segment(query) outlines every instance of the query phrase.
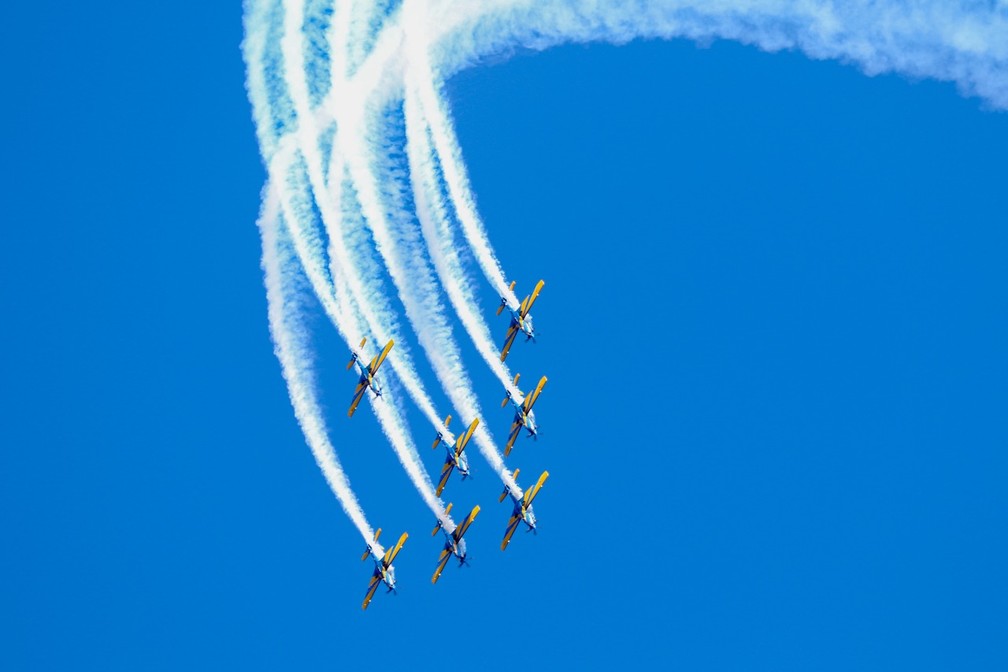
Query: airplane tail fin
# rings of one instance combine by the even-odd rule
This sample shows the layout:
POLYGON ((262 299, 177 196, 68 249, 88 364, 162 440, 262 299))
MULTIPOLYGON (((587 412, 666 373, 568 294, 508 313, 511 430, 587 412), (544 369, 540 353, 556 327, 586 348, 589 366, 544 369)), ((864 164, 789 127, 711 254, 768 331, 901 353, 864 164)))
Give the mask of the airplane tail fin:
MULTIPOLYGON (((443 527, 440 519, 438 519, 435 526, 432 531, 431 536, 435 536, 439 530, 443 527)), ((451 502, 446 507, 444 512, 446 517, 449 515, 453 505, 451 502)))
MULTIPOLYGON (((437 436, 433 443, 432 448, 436 449, 442 440, 442 433, 438 432, 437 436)), ((443 425, 447 428, 450 425, 451 417, 450 413, 446 418, 443 425)))
MULTIPOLYGON (((364 553, 362 556, 361 560, 365 561, 371 553, 372 547, 369 543, 364 553)), ((374 542, 377 542, 382 530, 378 528, 375 533, 373 539, 374 542)))
MULTIPOLYGON (((506 398, 502 401, 501 406, 502 408, 506 407, 507 403, 511 398, 510 390, 506 391, 506 398)), ((520 373, 516 373, 513 380, 513 384, 516 388, 520 377, 520 373)))
MULTIPOLYGON (((507 297, 501 296, 501 303, 497 310, 497 315, 499 316, 507 305, 507 297)), ((513 292, 514 288, 516 284, 516 281, 512 281, 509 287, 509 291, 513 292)))
MULTIPOLYGON (((350 370, 358 357, 357 352, 353 352, 350 360, 347 365, 347 370, 350 370)), ((366 342, 366 337, 363 337, 359 345, 359 349, 363 348, 366 342)))
MULTIPOLYGON (((503 502, 508 495, 510 491, 509 487, 505 485, 505 488, 499 498, 499 502, 503 502)), ((515 469, 512 476, 513 479, 516 480, 521 469, 515 469)))

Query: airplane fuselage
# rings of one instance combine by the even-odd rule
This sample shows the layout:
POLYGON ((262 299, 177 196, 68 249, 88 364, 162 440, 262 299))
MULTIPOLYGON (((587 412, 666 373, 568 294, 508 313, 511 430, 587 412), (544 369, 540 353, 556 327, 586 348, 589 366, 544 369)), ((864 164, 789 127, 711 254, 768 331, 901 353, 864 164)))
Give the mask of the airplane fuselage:
POLYGON ((382 396, 382 392, 374 378, 369 372, 367 368, 361 364, 360 360, 355 355, 354 362, 360 374, 359 382, 365 383, 378 397, 382 396))
POLYGON ((464 453, 457 456, 456 459, 453 452, 453 457, 456 467, 459 471, 463 478, 468 477, 469 473, 468 461, 464 454, 464 453))
POLYGON ((369 545, 368 549, 375 566, 374 575, 379 576, 381 580, 386 586, 389 592, 395 592, 396 582, 394 569, 391 565, 386 569, 382 561, 382 556, 377 554, 374 548, 369 545))
MULTIPOLYGON (((462 453, 456 456, 456 449, 454 448, 452 443, 446 441, 445 444, 448 460, 456 467, 464 479, 469 476, 469 470, 468 461, 464 453, 462 453)), ((439 432, 438 436, 440 440, 444 441, 444 439, 439 432)))
POLYGON ((528 431, 530 436, 535 436, 537 432, 537 428, 534 413, 530 411, 526 413, 521 405, 511 398, 511 402, 515 410, 515 421, 520 423, 528 431))
POLYGON ((535 338, 531 315, 527 315, 525 318, 521 318, 520 313, 514 310, 511 310, 512 324, 518 325, 518 327, 526 337, 526 340, 533 339, 535 338))
POLYGON ((510 495, 513 503, 513 510, 512 515, 516 515, 520 517, 529 530, 536 530, 536 519, 531 505, 524 506, 522 500, 517 498, 513 495, 510 495))
POLYGON ((523 522, 527 525, 530 530, 535 530, 536 526, 536 519, 531 506, 529 506, 522 509, 522 516, 523 522))
POLYGON ((446 543, 445 548, 455 557, 459 560, 460 564, 463 564, 467 555, 465 541, 463 540, 456 542, 453 536, 445 532, 446 538, 446 543))
POLYGON ((382 581, 387 587, 389 591, 395 591, 396 582, 393 567, 384 568, 380 561, 376 560, 376 570, 380 573, 382 581))

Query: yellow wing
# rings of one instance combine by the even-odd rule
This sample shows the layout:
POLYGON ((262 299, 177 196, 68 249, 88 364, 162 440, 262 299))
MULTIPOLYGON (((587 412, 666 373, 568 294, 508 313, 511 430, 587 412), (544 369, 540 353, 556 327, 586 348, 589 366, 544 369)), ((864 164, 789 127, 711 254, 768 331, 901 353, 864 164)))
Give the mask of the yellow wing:
POLYGON ((501 551, 505 550, 509 543, 521 520, 521 516, 513 514, 507 526, 504 538, 501 545, 501 551))
POLYGON ((459 542, 480 511, 479 505, 476 505, 474 508, 466 518, 456 529, 453 533, 456 543, 459 542))
POLYGON ((547 377, 543 375, 534 391, 526 397, 522 405, 525 412, 527 413, 532 410, 533 406, 539 397, 547 381, 547 377))
POLYGON ((532 294, 530 295, 522 302, 519 314, 523 319, 529 312, 533 304, 544 286, 544 280, 540 280, 534 289, 532 294))
POLYGON ((523 425, 516 420, 512 424, 508 440, 505 447, 505 456, 508 456, 518 435, 520 432, 523 425))
POLYGON ((504 345, 501 353, 500 360, 504 362, 519 330, 518 324, 512 321, 511 325, 508 330, 504 345))
POLYGON ((390 340, 385 347, 382 352, 373 359, 368 368, 371 375, 374 375, 380 366, 385 360, 394 344, 394 340, 390 340))
POLYGON ((548 471, 544 471, 534 487, 525 493, 524 502, 525 506, 530 505, 547 479, 549 475, 548 471))
POLYGON ((455 451, 456 459, 463 452, 468 442, 479 424, 479 418, 475 418, 469 427, 465 435, 460 437, 455 451))
POLYGON ((432 584, 436 584, 451 554, 447 549, 446 549, 441 552, 436 569, 432 577, 432 584))
POLYGON ((441 494, 454 468, 454 464, 450 459, 446 459, 445 463, 442 470, 442 474, 436 490, 436 496, 440 497, 441 494))
POLYGON ((404 532, 399 539, 395 547, 387 552, 383 560, 383 565, 386 569, 391 565, 403 546, 409 534, 404 532))
POLYGON ((372 576, 365 598, 362 605, 362 609, 366 610, 380 582, 380 576, 376 574, 372 576))
POLYGON ((359 382, 354 394, 351 405, 348 412, 348 417, 352 417, 367 388, 367 383, 363 381, 359 382))

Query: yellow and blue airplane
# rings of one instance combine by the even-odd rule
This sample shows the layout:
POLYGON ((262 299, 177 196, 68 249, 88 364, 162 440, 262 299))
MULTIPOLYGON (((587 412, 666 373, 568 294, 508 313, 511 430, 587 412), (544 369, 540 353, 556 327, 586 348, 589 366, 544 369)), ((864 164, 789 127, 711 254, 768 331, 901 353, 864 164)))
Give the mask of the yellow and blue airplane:
MULTIPOLYGON (((544 281, 540 280, 530 295, 525 297, 517 310, 512 309, 508 304, 506 296, 501 298, 501 303, 497 310, 497 315, 501 314, 506 306, 511 314, 511 320, 502 351, 500 357, 501 362, 505 361, 509 351, 519 331, 525 334, 527 340, 535 341, 535 334, 531 316, 529 312, 533 304, 544 286, 544 281)), ((513 280, 509 288, 512 292, 516 284, 513 280)))
MULTIPOLYGON (((501 546, 502 551, 506 549, 519 524, 524 522, 529 531, 536 531, 536 519, 532 507, 532 502, 547 479, 549 475, 548 471, 544 471, 534 487, 524 493, 521 498, 516 497, 508 485, 498 500, 503 503, 505 497, 510 496, 513 503, 513 512, 507 526, 501 546)), ((520 470, 516 469, 512 477, 516 480, 520 470)))
MULTIPOLYGON (((361 355, 357 350, 353 350, 351 359, 346 368, 350 370, 356 363, 360 376, 347 416, 352 417, 365 392, 369 387, 377 397, 382 396, 382 391, 374 377, 379 367, 385 360, 394 344, 393 340, 390 340, 381 353, 374 358, 366 367, 361 364, 361 355)), ((368 339, 364 338, 360 341, 359 349, 363 348, 368 339)))
MULTIPOLYGON (((479 504, 472 509, 468 516, 449 534, 443 527, 439 519, 432 532, 433 537, 440 529, 445 533, 446 542, 438 560, 436 569, 432 577, 432 583, 436 584, 449 559, 454 555, 459 561, 459 566, 466 564, 467 551, 463 536, 474 520, 480 510, 479 504)), ((445 510, 446 515, 450 513, 453 504, 449 503, 445 510)))
POLYGON ((379 584, 384 583, 387 587, 387 592, 396 593, 396 584, 394 568, 392 563, 402 548, 408 536, 404 531, 395 546, 387 551, 383 556, 379 557, 375 550, 375 546, 381 533, 381 527, 375 532, 373 543, 368 544, 366 550, 362 556, 362 562, 370 556, 374 559, 375 566, 365 598, 361 608, 366 610, 379 584))
MULTIPOLYGON (((501 405, 502 409, 510 401, 515 410, 514 419, 509 432, 509 436, 505 448, 505 456, 508 456, 519 433, 523 427, 528 431, 529 435, 536 439, 538 430, 532 408, 539 397, 548 379, 543 375, 534 391, 526 397, 520 404, 511 396, 510 390, 506 390, 506 396, 501 405)), ((513 383, 516 387, 520 376, 516 373, 513 383)))
MULTIPOLYGON (((457 437, 453 448, 446 440, 447 455, 442 470, 441 477, 436 490, 436 495, 440 496, 453 470, 457 467, 464 481, 470 475, 468 462, 463 452, 479 423, 479 419, 475 418, 464 434, 457 437)), ((436 449, 445 437, 439 431, 432 447, 436 449)), ((445 428, 450 424, 451 414, 445 418, 445 428)))

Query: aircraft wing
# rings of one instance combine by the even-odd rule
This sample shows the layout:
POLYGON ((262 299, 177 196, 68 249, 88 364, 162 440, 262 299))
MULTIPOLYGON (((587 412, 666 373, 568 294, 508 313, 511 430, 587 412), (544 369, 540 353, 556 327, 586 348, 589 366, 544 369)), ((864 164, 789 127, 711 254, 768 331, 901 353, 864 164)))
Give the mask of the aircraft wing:
POLYGON ((381 581, 379 573, 375 573, 372 577, 365 597, 362 605, 362 609, 366 610, 377 588, 381 581))
POLYGON ((374 375, 380 366, 385 360, 394 344, 394 341, 390 339, 383 351, 372 360, 368 367, 370 374, 374 375))
POLYGON ((507 526, 501 546, 501 551, 505 550, 509 543, 521 520, 521 516, 517 514, 513 514, 507 526))
POLYGON ((516 420, 512 424, 507 442, 505 448, 505 456, 508 456, 518 435, 520 432, 523 424, 516 420))
POLYGON ((527 413, 532 410, 533 406, 539 397, 547 381, 547 377, 543 375, 534 391, 526 397, 523 403, 523 410, 527 413))
POLYGON ((467 517, 458 526, 453 533, 456 543, 459 542, 480 511, 479 505, 476 505, 467 517))
POLYGON ((408 533, 404 532, 399 539, 395 547, 387 551, 385 556, 382 561, 383 566, 387 569, 391 565, 403 546, 408 537, 408 533))
POLYGON ((549 475, 548 471, 544 471, 537 482, 535 486, 528 491, 525 492, 524 499, 524 503, 526 507, 530 505, 547 479, 549 475))
POLYGON ((446 458, 445 462, 442 469, 442 474, 436 489, 436 494, 439 498, 454 468, 454 463, 450 458, 446 458))
POLYGON ((475 430, 479 424, 479 418, 475 418, 469 427, 464 436, 459 439, 458 446, 455 451, 456 459, 463 452, 468 442, 471 438, 475 430))
POLYGON ((366 382, 360 381, 354 393, 351 405, 348 412, 348 416, 352 417, 368 386, 366 382))
POLYGON ((436 569, 432 577, 432 584, 436 584, 448 560, 451 556, 451 552, 447 549, 443 549, 439 558, 436 569))
POLYGON ((518 324, 516 322, 512 321, 507 333, 507 334, 500 358, 502 362, 505 360, 519 330, 518 324))
POLYGON ((544 285, 544 281, 540 280, 537 284, 532 293, 522 303, 519 310, 519 313, 522 318, 526 317, 542 289, 544 285))

